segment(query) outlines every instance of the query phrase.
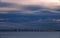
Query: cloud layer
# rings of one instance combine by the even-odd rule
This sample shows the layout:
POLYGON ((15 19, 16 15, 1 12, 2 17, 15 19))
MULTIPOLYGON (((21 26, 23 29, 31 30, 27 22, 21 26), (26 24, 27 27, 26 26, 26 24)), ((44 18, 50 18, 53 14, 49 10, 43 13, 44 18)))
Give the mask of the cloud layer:
POLYGON ((4 28, 5 27, 5 28, 8 27, 8 28, 16 28, 16 26, 20 28, 30 28, 30 29, 34 27, 34 28, 38 28, 39 27, 40 29, 43 29, 44 28, 45 29, 46 28, 46 29, 49 28, 50 29, 52 28, 52 29, 60 29, 60 26, 59 26, 60 24, 55 23, 55 21, 53 23, 48 23, 51 22, 51 18, 53 20, 58 18, 59 19, 60 18, 59 16, 60 16, 60 3, 59 0, 3 0, 0 2, 0 13, 3 13, 3 14, 0 14, 0 22, 2 22, 2 23, 0 23, 1 25, 0 26, 2 28, 3 27, 4 28), (42 22, 47 22, 47 23, 42 23, 42 22), (55 24, 55 27, 54 27, 55 24), (48 22, 48 21, 50 21, 48 22), (3 22, 5 22, 3 23, 3 22), (17 25, 18 25, 18 26, 17 25), (45 25, 45 26, 44 26, 45 25), (59 27, 59 28, 58 28, 59 27))
MULTIPOLYGON (((1 1, 0 5, 1 3, 0 7, 0 11, 11 11, 12 10, 23 11, 20 13, 30 13, 28 14, 37 12, 46 11, 57 12, 58 14, 59 10, 58 12, 59 9, 57 8, 60 8, 60 1, 58 0, 1 0, 1 1)), ((7 12, 4 12, 5 13, 7 12)), ((3 13, 3 12, 2 12, 2 13, 3 13)))
POLYGON ((55 6, 60 6, 60 1, 58 0, 2 0, 2 2, 13 3, 21 5, 37 5, 42 6, 40 5, 45 6, 51 7, 50 6, 52 7, 55 6))

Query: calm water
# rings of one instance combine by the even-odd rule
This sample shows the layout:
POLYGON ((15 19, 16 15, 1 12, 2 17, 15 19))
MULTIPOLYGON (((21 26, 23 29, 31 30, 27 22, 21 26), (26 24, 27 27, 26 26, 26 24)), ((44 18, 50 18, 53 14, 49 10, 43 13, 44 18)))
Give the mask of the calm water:
POLYGON ((60 38, 59 35, 60 37, 60 32, 0 32, 0 38, 60 38))

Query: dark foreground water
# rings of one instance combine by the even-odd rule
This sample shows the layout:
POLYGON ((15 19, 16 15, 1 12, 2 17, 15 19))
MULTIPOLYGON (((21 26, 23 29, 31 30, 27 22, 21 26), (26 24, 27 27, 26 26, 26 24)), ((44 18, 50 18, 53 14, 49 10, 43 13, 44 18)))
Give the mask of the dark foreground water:
POLYGON ((0 38, 60 38, 59 35, 60 37, 60 32, 0 32, 0 38))

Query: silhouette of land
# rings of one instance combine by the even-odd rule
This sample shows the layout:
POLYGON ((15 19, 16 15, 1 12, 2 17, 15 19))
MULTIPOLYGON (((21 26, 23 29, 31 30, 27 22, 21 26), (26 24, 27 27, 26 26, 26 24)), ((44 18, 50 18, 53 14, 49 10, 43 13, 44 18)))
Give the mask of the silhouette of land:
POLYGON ((33 29, 35 30, 31 29, 0 29, 0 32, 55 32, 60 31, 60 30, 43 30, 33 29))

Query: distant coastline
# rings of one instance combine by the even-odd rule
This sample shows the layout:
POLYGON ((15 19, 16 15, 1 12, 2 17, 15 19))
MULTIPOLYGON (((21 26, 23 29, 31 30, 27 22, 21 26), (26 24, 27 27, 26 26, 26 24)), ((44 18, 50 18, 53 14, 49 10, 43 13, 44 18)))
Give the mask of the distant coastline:
POLYGON ((0 29, 0 32, 55 32, 60 31, 60 30, 40 30, 36 29, 38 30, 34 29, 35 30, 31 29, 0 29))

